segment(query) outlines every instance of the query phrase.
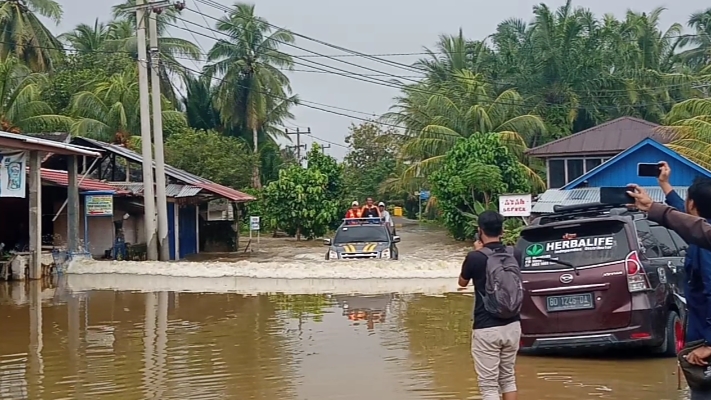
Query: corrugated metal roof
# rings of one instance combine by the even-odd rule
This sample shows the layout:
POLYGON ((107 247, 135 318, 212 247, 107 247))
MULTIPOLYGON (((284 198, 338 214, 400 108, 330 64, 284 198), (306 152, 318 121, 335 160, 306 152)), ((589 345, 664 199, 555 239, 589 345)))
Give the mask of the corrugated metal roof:
MULTIPOLYGON (((41 168, 41 178, 43 181, 47 181, 60 186, 67 187, 68 185, 68 173, 65 171, 41 168)), ((127 193, 127 191, 116 188, 106 183, 90 178, 84 178, 79 186, 80 190, 89 191, 115 191, 118 193, 127 193)), ((81 178, 77 179, 81 181, 81 178)))
POLYGON ((0 130, 0 139, 7 139, 17 143, 19 149, 25 149, 21 147, 23 144, 32 146, 36 150, 62 154, 82 155, 94 157, 99 157, 102 155, 94 149, 90 149, 75 145, 34 137, 6 132, 0 130))
MULTIPOLYGON (((247 194, 225 186, 220 185, 206 179, 202 178, 166 164, 165 167, 166 175, 191 185, 195 186, 233 201, 242 202, 257 200, 252 196, 247 194)), ((91 139, 83 138, 75 138, 74 140, 84 141, 88 143, 138 163, 142 163, 142 156, 137 153, 122 146, 102 142, 91 139)))
POLYGON ((668 143, 667 136, 657 130, 659 125, 643 120, 631 117, 621 117, 577 133, 528 150, 527 155, 545 158, 557 156, 582 155, 614 155, 634 145, 647 138, 651 138, 663 144, 668 143))
MULTIPOLYGON (((189 185, 167 184, 166 187, 166 197, 176 198, 191 197, 196 195, 203 189, 201 188, 189 185)), ((115 188, 127 191, 134 195, 143 196, 143 183, 139 182, 106 182, 110 185, 115 188)))
MULTIPOLYGON (((599 187, 593 187, 591 188, 583 188, 568 190, 554 189, 550 189, 540 195, 532 207, 532 213, 541 214, 550 213, 554 212, 553 208, 556 204, 565 206, 599 202, 600 198, 599 187)), ((660 187, 643 187, 655 202, 664 202, 665 196, 660 187)), ((682 198, 686 198, 687 194, 687 187, 674 187, 674 189, 682 198)))

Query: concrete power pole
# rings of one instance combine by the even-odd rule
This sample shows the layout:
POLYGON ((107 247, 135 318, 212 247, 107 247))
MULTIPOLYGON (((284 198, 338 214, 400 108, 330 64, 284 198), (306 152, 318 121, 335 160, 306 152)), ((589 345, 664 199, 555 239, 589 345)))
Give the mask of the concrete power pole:
POLYGON ((331 145, 329 144, 327 145, 320 145, 321 149, 323 154, 325 154, 325 150, 331 148, 331 145))
POLYGON ((160 86, 158 37, 157 28, 157 16, 163 9, 150 3, 148 5, 154 5, 154 9, 150 10, 149 25, 149 38, 151 62, 151 76, 153 128, 153 133, 155 157, 156 194, 158 231, 158 241, 159 257, 161 261, 166 261, 170 260, 170 249, 168 235, 168 224, 165 167, 163 138, 161 92, 160 86))
MULTIPOLYGON (((299 128, 297 128, 296 132, 289 132, 288 128, 284 130, 287 135, 296 135, 296 146, 286 146, 289 148, 295 148, 297 152, 297 159, 299 163, 300 165, 302 160, 301 154, 301 150, 302 148, 306 149, 306 146, 301 144, 300 137, 302 135, 306 133, 300 132, 299 128)), ((308 131, 310 135, 310 128, 308 128, 308 131)))
POLYGON ((155 200, 154 196, 151 130, 147 62, 146 39, 145 14, 148 7, 143 0, 136 0, 137 36, 138 64, 140 108, 140 123, 141 127, 143 183, 144 189, 144 205, 145 219, 144 223, 147 248, 147 259, 153 261, 158 259, 156 227, 155 200))

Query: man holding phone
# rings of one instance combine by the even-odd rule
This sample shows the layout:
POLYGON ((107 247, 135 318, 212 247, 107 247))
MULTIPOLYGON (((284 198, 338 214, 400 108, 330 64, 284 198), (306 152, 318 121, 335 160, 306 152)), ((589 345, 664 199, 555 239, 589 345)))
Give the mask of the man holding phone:
POLYGON ((628 208, 636 209, 647 213, 648 219, 676 232, 686 241, 691 244, 694 244, 703 248, 711 250, 711 224, 706 219, 681 212, 665 204, 654 202, 650 195, 643 188, 636 184, 629 184, 627 193, 634 203, 627 204, 628 208))
MULTIPOLYGON (((685 339, 686 343, 704 341, 705 346, 699 348, 690 353, 687 358, 689 363, 701 366, 707 365, 708 361, 711 356, 711 251, 704 249, 691 243, 684 261, 686 276, 690 278, 685 283, 685 295, 687 300, 688 314, 688 323, 685 339)), ((658 183, 666 197, 666 204, 678 210, 708 220, 711 216, 711 179, 698 177, 689 188, 687 199, 683 200, 672 187, 669 181, 671 170, 667 162, 661 161, 659 165, 658 183)), ((692 393, 691 399, 711 398, 711 393, 692 393)))

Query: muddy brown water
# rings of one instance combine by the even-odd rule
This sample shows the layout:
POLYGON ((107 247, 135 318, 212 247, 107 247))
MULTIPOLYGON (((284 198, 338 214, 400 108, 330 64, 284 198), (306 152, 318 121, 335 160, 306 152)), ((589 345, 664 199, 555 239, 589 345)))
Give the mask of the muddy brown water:
MULTIPOLYGON (((479 399, 469 348, 471 296, 451 293, 438 296, 398 293, 369 296, 349 295, 249 295, 232 293, 140 292, 97 290, 74 292, 62 287, 43 287, 38 281, 30 284, 0 286, 0 399, 288 399, 301 400, 324 399, 479 399)), ((688 398, 685 390, 678 391, 675 360, 619 355, 600 357, 519 357, 517 371, 521 399, 574 399, 655 400, 688 398)))

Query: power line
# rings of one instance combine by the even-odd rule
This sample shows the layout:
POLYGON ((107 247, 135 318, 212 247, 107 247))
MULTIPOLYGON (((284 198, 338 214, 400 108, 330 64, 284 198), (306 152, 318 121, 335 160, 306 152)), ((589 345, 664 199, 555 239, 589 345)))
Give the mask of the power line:
MULTIPOLYGON (((420 71, 427 71, 425 70, 414 66, 380 58, 376 56, 360 52, 304 35, 290 30, 292 35, 344 52, 356 57, 361 57, 385 64, 409 70, 420 71)), ((231 13, 235 11, 235 9, 218 3, 213 0, 194 0, 226 13, 231 13)), ((665 37, 668 39, 680 39, 685 38, 704 37, 708 35, 704 34, 683 34, 681 35, 674 35, 665 37)), ((266 21, 262 21, 267 25, 277 29, 287 30, 288 29, 270 23, 266 21)), ((637 39, 629 38, 631 43, 637 39)))
MULTIPOLYGON (((298 105, 332 114, 350 118, 357 120, 400 129, 408 129, 405 127, 380 121, 373 119, 369 119, 356 116, 337 111, 326 109, 312 104, 321 105, 327 107, 334 107, 327 105, 308 101, 300 100, 298 105)), ((225 82, 225 79, 214 76, 209 76, 199 71, 193 70, 187 67, 181 65, 181 67, 199 76, 207 76, 211 79, 220 82, 225 82)), ((260 92, 258 93, 275 98, 279 100, 286 100, 286 98, 267 92, 260 92)), ((242 88, 248 89, 247 87, 234 83, 230 83, 231 85, 242 88)))
MULTIPOLYGON (((342 76, 364 82, 397 89, 401 90, 406 89, 413 91, 430 95, 440 94, 438 92, 410 86, 390 81, 386 81, 372 78, 365 75, 321 64, 308 60, 302 60, 318 65, 316 66, 300 63, 295 61, 294 64, 303 65, 314 68, 318 68, 319 72, 324 73, 342 76), (331 71, 318 67, 319 65, 336 70, 337 72, 331 71)), ((516 102, 499 100, 490 102, 504 105, 519 106, 534 108, 538 106, 544 106, 548 108, 553 108, 568 109, 570 106, 542 101, 530 103, 525 101, 516 102)), ((376 117, 375 113, 344 108, 305 100, 301 100, 301 105, 308 103, 354 113, 376 117)), ((699 84, 691 82, 676 84, 642 88, 642 90, 667 89, 699 84)), ((592 108, 600 110, 613 109, 618 109, 618 106, 587 106, 581 103, 577 108, 584 109, 590 109, 592 108)), ((590 99, 611 98, 615 96, 611 94, 605 95, 600 94, 588 96, 579 96, 578 99, 590 99)), ((40 48, 54 50, 62 50, 70 52, 81 52, 75 49, 55 48, 27 45, 17 45, 32 48, 40 48)), ((114 54, 118 53, 122 54, 133 55, 133 53, 125 51, 113 51, 91 50, 92 53, 114 54)), ((596 91, 599 93, 622 93, 629 91, 625 89, 601 89, 596 91)), ((206 37, 207 35, 164 22, 165 24, 176 28, 180 30, 185 30, 206 37)), ((626 107, 639 108, 650 105, 646 103, 644 104, 631 104, 626 107)), ((178 67, 201 74, 178 63, 178 67)), ((210 30, 228 36, 228 34, 208 28, 210 30)), ((372 121, 372 119, 355 118, 361 120, 372 121)), ((292 56, 290 54, 282 53, 288 56, 292 56)), ((345 114, 337 113, 345 116, 349 116, 345 114)), ((483 80, 482 83, 488 83, 483 80)), ((706 86, 709 84, 705 84, 701 86, 706 86)), ((311 107, 317 109, 317 107, 311 107)))
MULTIPOLYGON (((402 90, 406 89, 410 91, 421 93, 428 95, 435 95, 441 93, 434 91, 425 89, 411 85, 409 86, 399 82, 389 81, 373 78, 362 74, 315 62, 310 60, 304 60, 296 61, 292 60, 292 64, 305 66, 329 73, 364 82, 397 89, 402 90), (308 62, 316 65, 303 64, 303 62, 308 62), (329 71, 323 68, 329 68, 336 71, 329 71)), ((563 108, 568 109, 569 107, 561 104, 542 101, 527 102, 525 101, 510 101, 496 100, 489 103, 492 104, 499 104, 534 108, 540 106, 545 106, 549 108, 563 108)), ((644 90, 649 90, 659 88, 671 88, 692 85, 695 83, 689 82, 657 87, 641 88, 644 90)), ((602 90, 595 91, 599 93, 628 93, 629 89, 612 89, 602 90)), ((582 96, 577 97, 581 99, 585 98, 594 99, 617 97, 611 94, 607 95, 599 94, 586 97, 582 96)), ((230 38, 232 37, 227 33, 187 21, 190 23, 230 38)), ((609 109, 617 109, 620 107, 616 106, 596 106, 592 108, 600 110, 609 109)), ((637 108, 648 106, 645 104, 638 104, 627 106, 637 108)), ((275 51, 289 57, 295 58, 291 54, 275 51)), ((577 108, 588 109, 590 108, 580 104, 577 108)), ((181 29, 180 27, 169 23, 165 24, 181 29)), ((194 32, 205 37, 206 35, 198 32, 194 32)), ((482 80, 481 83, 490 83, 482 80)), ((232 27, 239 28, 233 24, 232 27)), ((369 114, 362 112, 358 112, 362 114, 369 114)))

